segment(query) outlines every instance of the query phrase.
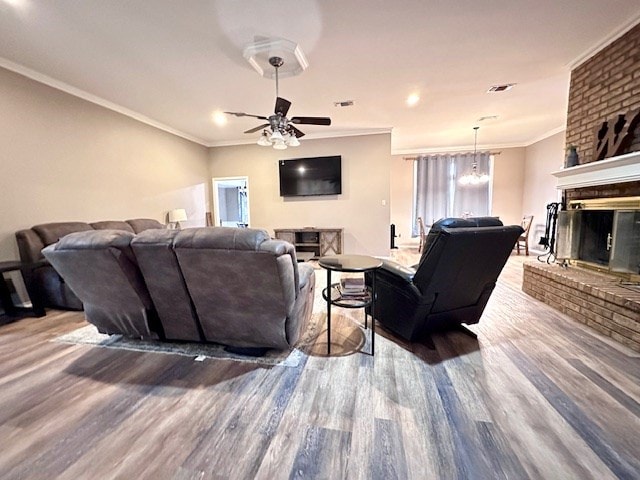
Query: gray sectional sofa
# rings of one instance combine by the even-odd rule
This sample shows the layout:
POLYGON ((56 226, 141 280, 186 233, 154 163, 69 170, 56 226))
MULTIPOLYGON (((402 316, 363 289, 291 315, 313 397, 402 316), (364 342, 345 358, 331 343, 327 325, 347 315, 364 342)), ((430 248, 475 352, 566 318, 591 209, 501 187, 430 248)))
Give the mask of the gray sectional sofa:
POLYGON ((240 348, 289 348, 297 342, 312 312, 315 281, 314 269, 307 264, 297 264, 294 246, 284 241, 271 239, 266 231, 242 228, 209 227, 181 230, 147 230, 137 235, 120 230, 84 231, 70 234, 43 250, 43 254, 84 304, 86 318, 103 333, 178 341, 213 342, 240 348))
POLYGON ((124 231, 136 234, 149 229, 166 229, 163 224, 153 219, 140 218, 123 221, 101 221, 92 223, 78 222, 62 222, 41 224, 16 232, 16 236, 21 262, 36 266, 27 280, 31 283, 26 287, 35 298, 31 298, 32 302, 40 308, 48 307, 60 309, 82 310, 82 303, 73 293, 54 269, 45 261, 41 251, 47 246, 55 243, 64 236, 74 232, 113 229, 124 231))
POLYGON ((42 248, 55 243, 63 237, 71 233, 84 231, 113 229, 133 233, 139 233, 149 229, 165 229, 164 224, 150 218, 137 218, 125 221, 111 220, 91 223, 79 222, 67 222, 45 223, 16 232, 16 239, 21 262, 35 266, 28 280, 30 284, 26 286, 31 296, 32 303, 42 309, 46 307, 68 310, 82 310, 82 303, 73 293, 58 274, 45 260, 42 254, 42 248))

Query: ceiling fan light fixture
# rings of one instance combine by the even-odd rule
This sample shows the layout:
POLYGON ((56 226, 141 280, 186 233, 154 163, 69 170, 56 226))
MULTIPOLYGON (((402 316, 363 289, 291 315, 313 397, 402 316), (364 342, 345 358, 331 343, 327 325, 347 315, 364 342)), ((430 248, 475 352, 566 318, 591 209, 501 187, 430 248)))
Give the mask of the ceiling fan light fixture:
POLYGON ((276 140, 273 144, 273 148, 277 150, 283 150, 287 148, 287 144, 282 140, 276 140))
POLYGON ((294 76, 303 72, 309 65, 305 55, 301 48, 297 43, 281 38, 268 38, 248 44, 243 51, 243 56, 256 71, 262 76, 266 78, 275 78, 275 74, 269 62, 270 58, 276 56, 283 59, 283 65, 279 72, 281 78, 294 76))
MULTIPOLYGON (((293 53, 297 60, 297 65, 303 69, 308 65, 306 59, 297 45, 287 40, 281 39, 275 39, 275 43, 268 39, 266 41, 254 43, 245 48, 245 57, 254 68, 262 75, 266 77, 265 70, 258 61, 261 57, 273 68, 276 91, 276 102, 273 114, 266 116, 257 115, 240 112, 223 112, 224 114, 239 117, 252 117, 269 122, 245 131, 246 134, 254 133, 265 128, 257 141, 257 145, 266 146, 270 145, 279 150, 285 149, 289 146, 296 147, 300 145, 299 138, 305 135, 302 131, 296 128, 293 124, 303 124, 331 126, 331 119, 327 117, 315 117, 305 116, 287 117, 291 102, 279 96, 279 73, 287 63, 285 56, 278 48, 287 48, 293 53), (262 53, 262 57, 252 54, 262 53)), ((285 70, 285 76, 293 75, 292 70, 285 70)))
POLYGON ((269 139, 271 142, 275 142, 280 141, 280 142, 284 141, 284 137, 282 135, 278 130, 274 130, 269 138, 269 139))
POLYGON ((296 147, 300 145, 300 143, 296 136, 295 135, 291 135, 287 142, 288 146, 292 147, 296 147))
POLYGON ((257 142, 258 145, 263 146, 271 146, 271 143, 268 136, 268 133, 265 131, 264 130, 257 142))

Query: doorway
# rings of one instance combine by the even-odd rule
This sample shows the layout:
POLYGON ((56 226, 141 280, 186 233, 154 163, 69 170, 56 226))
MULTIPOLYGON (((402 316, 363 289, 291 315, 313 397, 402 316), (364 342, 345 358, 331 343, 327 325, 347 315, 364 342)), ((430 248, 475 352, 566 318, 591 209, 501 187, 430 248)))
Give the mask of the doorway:
POLYGON ((249 206, 249 186, 248 177, 245 176, 241 177, 231 177, 213 178, 214 214, 214 223, 216 226, 237 227, 248 227, 250 223, 249 206))

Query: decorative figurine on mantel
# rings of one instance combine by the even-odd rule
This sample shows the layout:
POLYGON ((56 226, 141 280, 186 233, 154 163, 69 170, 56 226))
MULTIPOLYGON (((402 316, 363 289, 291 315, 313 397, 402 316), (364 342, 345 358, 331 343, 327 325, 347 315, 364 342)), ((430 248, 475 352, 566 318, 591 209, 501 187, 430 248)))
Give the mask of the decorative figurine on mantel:
POLYGON ((567 147, 568 152, 565 164, 565 168, 568 168, 573 167, 579 164, 579 159, 577 151, 577 147, 575 145, 571 145, 567 147))

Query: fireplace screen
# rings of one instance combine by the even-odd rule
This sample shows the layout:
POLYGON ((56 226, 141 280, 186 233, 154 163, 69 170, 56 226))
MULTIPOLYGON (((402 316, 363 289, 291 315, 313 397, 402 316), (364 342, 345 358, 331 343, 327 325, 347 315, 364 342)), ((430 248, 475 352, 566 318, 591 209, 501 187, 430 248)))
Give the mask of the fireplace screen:
POLYGON ((579 245, 578 258, 582 260, 600 265, 608 265, 612 246, 612 239, 614 212, 611 210, 587 210, 580 212, 582 218, 579 245))
POLYGON ((612 271, 640 274, 640 211, 636 210, 627 211, 619 210, 615 214, 616 219, 613 231, 613 241, 610 261, 609 266, 612 271))
POLYGON ((606 210, 602 209, 586 210, 577 209, 560 212, 558 218, 557 251, 557 257, 561 259, 578 260, 606 268, 614 272, 635 274, 640 275, 640 210, 606 210))

